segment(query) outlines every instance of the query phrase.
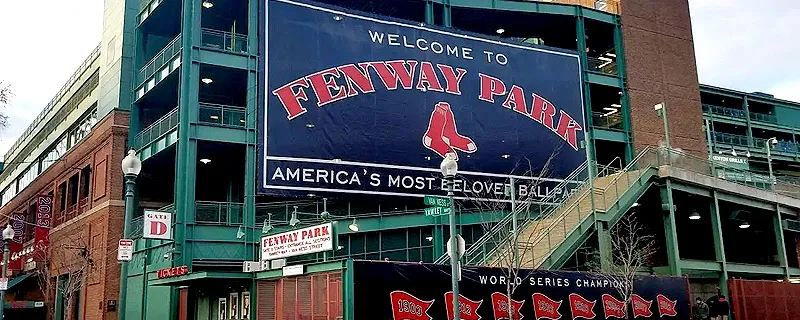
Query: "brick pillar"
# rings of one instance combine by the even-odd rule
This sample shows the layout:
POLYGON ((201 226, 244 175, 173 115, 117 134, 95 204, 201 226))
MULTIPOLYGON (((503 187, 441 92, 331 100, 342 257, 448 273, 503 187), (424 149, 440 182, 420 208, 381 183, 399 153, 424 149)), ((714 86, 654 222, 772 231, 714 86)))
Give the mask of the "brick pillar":
POLYGON ((702 113, 688 2, 688 0, 670 0, 668 6, 661 0, 621 1, 621 15, 622 29, 634 146, 639 153, 647 145, 657 145, 664 137, 663 121, 657 115, 652 106, 663 101, 667 102, 671 145, 675 148, 681 148, 696 155, 705 157, 707 152, 706 137, 702 129, 702 113))

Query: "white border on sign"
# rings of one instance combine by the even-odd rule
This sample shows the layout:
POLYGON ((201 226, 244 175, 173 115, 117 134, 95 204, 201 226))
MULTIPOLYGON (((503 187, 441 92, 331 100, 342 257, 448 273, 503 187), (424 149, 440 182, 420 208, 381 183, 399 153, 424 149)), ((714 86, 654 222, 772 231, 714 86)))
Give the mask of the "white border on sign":
MULTIPOLYGON (((580 97, 580 108, 582 116, 582 126, 586 128, 585 100, 584 102, 582 68, 579 54, 575 54, 546 49, 520 45, 462 34, 458 34, 423 26, 383 20, 335 10, 290 0, 264 0, 264 38, 259 40, 264 43, 264 59, 267 60, 269 48, 269 2, 274 1, 286 3, 340 15, 388 25, 393 25, 421 30, 498 45, 520 49, 559 55, 575 58, 578 65, 578 78, 581 85, 579 89, 580 97)), ((423 197, 423 194, 410 194, 391 192, 371 191, 328 188, 300 187, 268 185, 267 160, 290 159, 301 162, 313 160, 319 163, 334 162, 326 159, 311 159, 269 156, 267 152, 267 131, 265 126, 257 128, 263 130, 263 163, 261 184, 264 189, 277 189, 311 191, 326 191, 348 193, 423 197)), ((264 66, 263 80, 264 84, 263 124, 267 124, 268 114, 268 98, 267 93, 269 86, 268 75, 269 62, 265 61, 264 66)), ((352 162, 364 166, 369 166, 383 168, 403 167, 394 165, 370 163, 352 162)), ((509 177, 510 175, 474 172, 464 172, 462 173, 483 176, 490 176, 509 177)), ((439 171, 435 168, 404 167, 413 170, 428 171, 439 171)), ((345 164, 344 160, 336 164, 345 164)), ((562 181, 564 180, 551 179, 555 181, 562 181)), ((588 146, 586 152, 588 160, 588 146)), ((586 141, 586 135, 582 141, 586 141)))

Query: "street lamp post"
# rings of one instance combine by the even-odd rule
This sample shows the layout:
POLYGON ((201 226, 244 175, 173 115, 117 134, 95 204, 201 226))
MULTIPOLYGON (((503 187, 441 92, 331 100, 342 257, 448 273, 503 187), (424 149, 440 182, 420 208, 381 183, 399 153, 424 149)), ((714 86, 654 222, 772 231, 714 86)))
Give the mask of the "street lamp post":
POLYGON ((669 130, 667 110, 667 106, 666 101, 658 104, 654 105, 654 109, 657 113, 657 115, 663 119, 663 123, 665 138, 665 145, 668 153, 671 147, 670 143, 669 130))
MULTIPOLYGON (((14 238, 15 234, 14 230, 9 223, 2 232, 3 242, 3 257, 2 276, 7 282, 8 272, 8 268, 10 252, 9 247, 10 242, 14 238)), ((0 305, 0 319, 4 319, 5 297, 5 290, 0 290, 0 303, 3 305, 0 305)))
POLYGON ((460 299, 458 287, 458 282, 460 270, 459 261, 459 243, 457 235, 456 226, 453 186, 454 182, 454 178, 458 170, 458 165, 452 154, 448 152, 440 165, 440 169, 444 177, 445 184, 447 189, 447 193, 450 203, 449 226, 450 233, 449 250, 451 269, 451 273, 453 316, 453 320, 460 320, 460 299))
POLYGON ((775 185, 776 181, 774 175, 772 165, 771 151, 772 147, 778 143, 777 138, 773 137, 767 140, 765 145, 768 163, 769 177, 770 181, 770 185, 775 185))
MULTIPOLYGON (((135 180, 141 170, 142 165, 134 150, 129 150, 127 155, 122 161, 122 168, 125 180, 125 208, 123 234, 123 238, 129 239, 131 226, 130 225, 133 213, 133 200, 135 184, 135 180)), ((125 316, 128 269, 128 265, 127 261, 122 261, 120 275, 120 288, 118 308, 118 320, 124 320, 125 316)))

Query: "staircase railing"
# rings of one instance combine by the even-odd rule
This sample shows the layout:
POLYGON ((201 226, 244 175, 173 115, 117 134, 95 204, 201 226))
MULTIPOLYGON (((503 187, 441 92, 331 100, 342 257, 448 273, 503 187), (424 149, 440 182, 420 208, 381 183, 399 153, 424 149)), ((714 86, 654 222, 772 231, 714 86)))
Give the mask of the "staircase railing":
MULTIPOLYGON (((500 237, 507 238, 507 234, 511 232, 513 214, 509 213, 496 223, 482 236, 469 246, 465 252, 465 256, 469 262, 471 257, 483 250, 486 245, 500 237)), ((578 183, 582 186, 586 181, 580 180, 581 176, 587 173, 588 161, 582 164, 559 183, 553 190, 561 189, 566 191, 568 185, 578 183)), ((556 193, 552 192, 540 200, 540 206, 557 207, 556 200, 556 193)), ((450 260, 446 253, 435 260, 434 263, 443 264, 450 260)), ((518 222, 520 217, 517 215, 518 222)))

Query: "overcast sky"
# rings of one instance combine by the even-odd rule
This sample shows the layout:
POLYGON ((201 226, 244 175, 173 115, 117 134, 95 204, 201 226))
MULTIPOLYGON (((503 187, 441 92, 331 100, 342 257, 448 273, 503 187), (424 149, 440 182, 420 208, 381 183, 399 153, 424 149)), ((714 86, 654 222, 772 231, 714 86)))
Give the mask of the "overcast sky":
MULTIPOLYGON (((764 91, 786 100, 800 101, 800 34, 800 8, 794 0, 690 0, 699 78, 701 83, 744 91, 764 91)), ((10 115, 10 127, 0 131, 0 156, 2 156, 99 42, 101 37, 103 0, 63 1, 59 0, 19 1, 0 1, 0 31, 2 42, 0 49, 0 81, 11 84, 15 95, 10 105, 1 111, 10 115)))

